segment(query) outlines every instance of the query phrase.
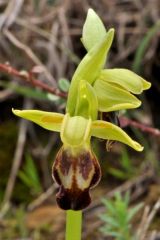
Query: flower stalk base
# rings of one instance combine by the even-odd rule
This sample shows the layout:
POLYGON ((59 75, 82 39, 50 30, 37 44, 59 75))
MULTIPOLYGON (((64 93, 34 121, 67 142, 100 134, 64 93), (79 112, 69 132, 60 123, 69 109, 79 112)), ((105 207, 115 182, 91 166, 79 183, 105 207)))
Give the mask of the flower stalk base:
POLYGON ((66 212, 66 236, 65 240, 81 240, 81 236, 82 220, 82 211, 77 211, 69 210, 67 211, 66 212))

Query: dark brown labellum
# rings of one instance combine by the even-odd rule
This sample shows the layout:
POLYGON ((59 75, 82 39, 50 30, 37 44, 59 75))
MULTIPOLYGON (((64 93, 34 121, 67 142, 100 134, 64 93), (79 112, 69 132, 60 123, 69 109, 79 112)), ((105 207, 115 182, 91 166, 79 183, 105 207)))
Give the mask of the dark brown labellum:
POLYGON ((53 167, 53 177, 59 185, 59 191, 56 196, 57 204, 58 202, 59 207, 65 210, 71 209, 74 210, 80 210, 86 208, 90 204, 91 200, 89 192, 90 188, 94 187, 99 181, 101 177, 101 172, 99 164, 95 155, 90 149, 86 149, 82 148, 80 151, 76 152, 71 148, 65 150, 63 146, 58 153, 55 160, 53 167))

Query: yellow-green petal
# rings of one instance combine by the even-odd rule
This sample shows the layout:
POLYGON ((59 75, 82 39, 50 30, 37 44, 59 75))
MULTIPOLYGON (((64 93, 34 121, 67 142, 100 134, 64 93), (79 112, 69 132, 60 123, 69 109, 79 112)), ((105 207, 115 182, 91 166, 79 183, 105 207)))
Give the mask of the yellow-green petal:
POLYGON ((86 49, 88 51, 105 37, 106 33, 106 31, 105 27, 103 23, 99 17, 95 12, 94 10, 90 8, 88 11, 86 20, 83 26, 82 37, 82 42, 86 49))
POLYGON ((87 119, 83 117, 79 116, 70 117, 70 115, 68 114, 66 114, 63 121, 61 129, 61 139, 64 144, 64 145, 68 145, 73 147, 77 147, 81 145, 84 145, 90 138, 91 123, 91 119, 87 119))
POLYGON ((99 111, 106 112, 115 111, 125 109, 130 109, 139 107, 141 105, 141 101, 138 99, 133 95, 127 91, 114 85, 111 83, 109 83, 100 79, 97 79, 94 85, 94 89, 97 95, 98 103, 98 107, 99 111))
POLYGON ((64 116, 63 114, 57 113, 48 112, 36 110, 16 110, 12 109, 12 112, 17 116, 33 122, 48 130, 53 131, 60 132, 61 126, 64 116))
POLYGON ((67 105, 66 110, 72 117, 74 114, 76 101, 77 99, 77 95, 79 83, 81 80, 85 80, 91 84, 94 84, 93 83, 99 75, 101 70, 103 67, 105 63, 107 54, 112 43, 114 34, 114 29, 110 29, 107 33, 105 37, 99 42, 87 53, 78 66, 73 76, 70 87, 69 91, 67 105))
POLYGON ((117 85, 135 94, 139 94, 143 92, 142 91, 150 88, 151 84, 145 80, 135 73, 127 69, 119 68, 116 68, 112 69, 106 69, 101 71, 100 78, 101 79, 107 82, 116 84, 117 85))
POLYGON ((91 131, 91 135, 102 139, 112 140, 119 141, 123 143, 128 145, 137 151, 142 151, 143 149, 143 147, 137 142, 133 140, 119 127, 111 123, 103 121, 97 120, 98 121, 93 121, 91 131))
POLYGON ((151 87, 151 83, 143 79, 142 78, 143 90, 147 90, 151 87))

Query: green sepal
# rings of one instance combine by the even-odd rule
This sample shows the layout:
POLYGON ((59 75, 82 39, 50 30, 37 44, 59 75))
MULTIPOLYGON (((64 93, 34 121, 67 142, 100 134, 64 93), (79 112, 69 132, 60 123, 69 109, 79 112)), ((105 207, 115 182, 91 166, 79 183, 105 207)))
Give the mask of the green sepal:
POLYGON ((66 111, 72 116, 74 115, 77 96, 78 86, 80 81, 83 80, 87 81, 91 84, 93 84, 96 79, 99 75, 101 70, 103 67, 105 63, 107 54, 112 43, 113 38, 114 34, 114 29, 110 29, 107 33, 105 37, 98 43, 87 53, 78 66, 74 74, 72 79, 71 84, 69 91, 67 104, 66 111))
POLYGON ((60 132, 61 126, 64 116, 63 114, 57 113, 48 112, 36 110, 16 110, 12 109, 12 112, 17 116, 31 121, 48 130, 53 131, 60 132))
POLYGON ((70 115, 68 114, 66 114, 63 121, 60 133, 61 135, 61 139, 65 146, 69 146, 76 147, 83 145, 85 145, 90 139, 91 123, 91 119, 87 119, 83 117, 79 116, 70 117, 70 115))
POLYGON ((134 93, 135 94, 139 94, 143 92, 143 90, 149 89, 151 85, 150 83, 145 80, 135 73, 127 69, 117 68, 113 69, 108 69, 102 70, 100 75, 100 79, 106 82, 112 83, 118 85, 118 86, 123 88, 130 92, 134 93))
POLYGON ((137 142, 133 140, 119 127, 111 123, 99 120, 92 122, 91 134, 92 136, 100 138, 109 140, 113 140, 123 142, 123 143, 128 145, 137 151, 142 151, 143 149, 143 147, 137 142))
POLYGON ((93 88, 89 83, 83 80, 81 80, 79 84, 78 94, 76 107, 74 116, 75 115, 80 116, 82 116, 86 118, 92 118, 90 119, 95 120, 97 119, 98 107, 98 102, 97 97, 93 88))
POLYGON ((104 25, 100 18, 99 17, 95 12, 94 10, 90 8, 88 11, 87 15, 86 20, 83 26, 82 36, 81 40, 83 44, 87 51, 88 51, 104 38, 106 34, 106 30, 104 25))
POLYGON ((98 101, 98 110, 102 112, 107 112, 120 110, 125 109, 130 109, 139 107, 141 105, 141 101, 139 100, 133 95, 127 91, 119 87, 114 85, 111 83, 99 79, 95 81, 94 88, 94 89, 96 93, 98 101))

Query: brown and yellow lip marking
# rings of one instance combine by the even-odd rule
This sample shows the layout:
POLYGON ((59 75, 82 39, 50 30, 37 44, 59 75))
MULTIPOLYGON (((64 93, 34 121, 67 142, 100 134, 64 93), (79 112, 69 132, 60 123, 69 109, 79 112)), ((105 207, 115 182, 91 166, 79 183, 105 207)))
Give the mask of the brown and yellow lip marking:
POLYGON ((62 147, 58 153, 53 166, 53 177, 59 186, 59 190, 56 196, 56 199, 59 206, 60 207, 65 210, 71 209, 74 210, 80 210, 86 208, 90 204, 91 200, 89 190, 95 186, 99 181, 101 177, 101 172, 99 164, 93 152, 89 149, 87 150, 82 148, 75 156, 70 149, 65 149, 62 147))
POLYGON ((42 122, 47 123, 61 123, 63 119, 63 117, 57 116, 51 117, 53 116, 46 116, 42 117, 42 122))

